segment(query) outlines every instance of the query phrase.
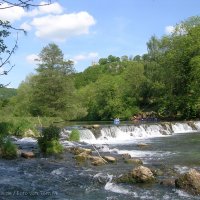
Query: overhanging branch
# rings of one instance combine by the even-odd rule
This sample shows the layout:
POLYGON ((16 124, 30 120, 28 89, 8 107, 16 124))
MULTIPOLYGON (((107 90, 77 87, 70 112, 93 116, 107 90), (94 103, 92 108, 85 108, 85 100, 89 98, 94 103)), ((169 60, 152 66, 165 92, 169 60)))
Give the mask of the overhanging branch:
POLYGON ((25 1, 19 0, 15 2, 11 2, 6 0, 2 0, 2 2, 0 2, 0 5, 3 5, 3 3, 7 3, 9 5, 2 7, 0 7, 0 9, 8 9, 14 7, 20 7, 29 9, 27 8, 32 7, 46 6, 51 4, 51 0, 48 1, 48 3, 40 4, 36 4, 32 3, 31 4, 32 0, 27 0, 25 1))
MULTIPOLYGON (((17 38, 14 46, 10 52, 9 53, 7 58, 3 61, 2 62, 0 65, 0 69, 1 68, 8 63, 9 63, 9 60, 12 55, 15 51, 17 47, 18 39, 18 35, 17 33, 17 38)), ((12 66, 11 69, 9 71, 13 68, 12 66)))

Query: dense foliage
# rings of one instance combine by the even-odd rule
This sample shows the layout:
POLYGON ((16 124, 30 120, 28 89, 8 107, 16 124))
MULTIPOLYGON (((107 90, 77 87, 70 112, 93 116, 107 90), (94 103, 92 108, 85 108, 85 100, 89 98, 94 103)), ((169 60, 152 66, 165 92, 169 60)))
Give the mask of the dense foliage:
POLYGON ((76 142, 80 141, 80 134, 79 130, 75 129, 73 129, 70 134, 69 137, 69 141, 76 141, 76 142))
POLYGON ((127 56, 123 56, 120 60, 114 56, 99 60, 99 64, 88 68, 82 73, 76 75, 76 84, 81 98, 88 110, 88 114, 86 119, 104 120, 119 117, 125 119, 140 112, 155 111, 160 118, 185 119, 200 117, 200 93, 199 89, 200 67, 200 17, 192 17, 187 20, 175 26, 175 31, 170 35, 165 35, 160 39, 155 36, 151 37, 147 44, 148 53, 141 56, 136 56, 129 60, 127 56))
POLYGON ((11 110, 15 116, 35 116, 60 117, 67 120, 110 120, 116 117, 123 119, 127 119, 142 112, 149 112, 154 111, 160 118, 171 119, 188 119, 200 117, 200 17, 192 17, 176 25, 173 33, 159 38, 153 35, 147 43, 147 53, 141 56, 129 57, 125 55, 120 58, 110 55, 106 58, 100 58, 98 63, 89 67, 84 72, 76 73, 73 67, 73 62, 64 60, 63 53, 56 44, 52 43, 43 48, 39 56, 39 60, 35 75, 31 75, 22 83, 18 89, 17 96, 10 99, 8 104, 2 108, 3 112, 11 110))
POLYGON ((38 116, 57 117, 61 117, 64 119, 73 119, 77 118, 82 115, 85 115, 86 112, 83 107, 82 109, 81 102, 78 101, 74 85, 73 76, 74 73, 73 62, 69 60, 68 61, 64 60, 64 57, 62 52, 56 44, 52 43, 45 47, 44 47, 39 55, 39 62, 37 70, 36 68, 37 73, 28 77, 20 86, 18 90, 18 94, 13 100, 14 105, 15 103, 14 114, 20 116, 38 116))
POLYGON ((46 154, 57 154, 62 152, 63 151, 63 147, 62 146, 59 142, 60 133, 60 129, 58 127, 54 126, 51 125, 51 126, 44 128, 43 127, 41 135, 38 139, 38 144, 40 148, 41 152, 45 153, 46 154))
POLYGON ((10 141, 9 136, 11 134, 12 124, 7 122, 1 122, 0 125, 0 157, 7 159, 12 159, 17 157, 17 149, 16 145, 15 145, 10 141))
POLYGON ((8 138, 0 147, 1 152, 0 155, 2 158, 9 159, 13 159, 17 157, 17 149, 16 145, 12 143, 8 138))

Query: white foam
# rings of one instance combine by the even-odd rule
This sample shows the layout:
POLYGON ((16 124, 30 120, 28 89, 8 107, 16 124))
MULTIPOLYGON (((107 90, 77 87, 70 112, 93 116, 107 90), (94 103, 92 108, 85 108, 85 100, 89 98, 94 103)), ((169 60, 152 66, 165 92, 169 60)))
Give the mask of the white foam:
POLYGON ((108 190, 115 193, 128 194, 130 193, 129 190, 126 189, 111 182, 107 182, 104 188, 106 189, 104 190, 108 190))
POLYGON ((173 155, 174 153, 167 151, 168 152, 162 151, 147 151, 133 150, 129 151, 131 150, 119 150, 115 148, 116 149, 110 149, 110 152, 117 152, 119 154, 130 154, 132 158, 133 157, 142 157, 155 158, 155 157, 159 159, 160 158, 162 159, 164 157, 173 155))
POLYGON ((181 174, 188 172, 190 169, 189 167, 185 166, 175 165, 174 167, 177 172, 181 174))
POLYGON ((174 133, 185 133, 192 132, 196 132, 196 130, 193 130, 191 126, 190 126, 186 123, 174 123, 176 124, 172 124, 172 129, 174 133))
POLYGON ((72 142, 65 140, 67 141, 60 141, 61 144, 66 147, 77 146, 74 142, 72 142))
POLYGON ((61 168, 56 169, 51 172, 52 175, 59 175, 63 174, 64 167, 63 169, 63 167, 61 168))
POLYGON ((79 130, 80 134, 80 141, 82 141, 86 142, 92 140, 94 140, 95 142, 96 139, 94 135, 91 130, 87 129, 82 129, 84 130, 79 130))
POLYGON ((106 188, 104 189, 115 193, 125 194, 129 194, 132 192, 128 192, 130 191, 122 187, 111 182, 112 180, 113 175, 112 177, 112 175, 108 175, 109 179, 109 180, 106 184, 104 188, 106 188))
MULTIPOLYGON (((177 122, 178 123, 174 123, 168 124, 170 123, 160 124, 149 124, 133 125, 129 125, 109 126, 101 128, 101 134, 99 138, 95 137, 91 130, 87 129, 81 129, 79 130, 80 134, 80 140, 81 142, 85 142, 91 144, 129 144, 134 143, 139 139, 144 139, 158 137, 167 137, 173 134, 182 133, 197 132, 197 130, 194 130, 190 123, 185 122, 181 123, 177 122)), ((199 131, 200 129, 200 122, 194 122, 194 126, 199 127, 199 131)))
POLYGON ((198 131, 200 130, 200 121, 196 121, 195 123, 194 121, 194 124, 198 131))
POLYGON ((19 139, 18 138, 17 143, 35 143, 38 141, 36 139, 29 137, 25 137, 21 139, 19 139))
POLYGON ((147 160, 153 160, 151 159, 161 160, 166 159, 164 158, 172 156, 177 153, 175 153, 168 151, 146 151, 142 150, 144 151, 138 150, 120 150, 116 148, 107 148, 109 147, 105 148, 99 149, 99 151, 104 152, 108 152, 118 154, 120 155, 125 154, 129 154, 130 156, 134 158, 138 158, 142 159, 143 163, 146 164, 149 162, 147 160), (143 160, 144 158, 145 160, 143 160))
POLYGON ((184 197, 188 199, 194 199, 194 196, 190 195, 184 191, 182 190, 175 190, 175 191, 180 197, 184 197))

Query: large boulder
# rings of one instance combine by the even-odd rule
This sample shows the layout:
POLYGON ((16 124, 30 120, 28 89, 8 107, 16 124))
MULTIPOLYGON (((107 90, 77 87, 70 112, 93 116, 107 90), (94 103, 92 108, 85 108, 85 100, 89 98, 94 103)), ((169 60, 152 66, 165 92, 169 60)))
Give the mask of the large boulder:
POLYGON ((152 172, 149 168, 142 166, 140 166, 136 168, 132 171, 131 175, 132 173, 132 177, 136 180, 136 182, 140 183, 144 183, 151 182, 155 180, 155 178, 152 172))
POLYGON ((116 179, 116 182, 121 183, 150 183, 155 181, 155 178, 152 172, 149 168, 142 166, 140 166, 134 169, 130 172, 122 175, 116 179))
POLYGON ((104 165, 108 162, 106 160, 101 157, 96 156, 92 156, 90 157, 91 163, 92 165, 97 166, 104 165))
POLYGON ((190 169, 192 170, 188 170, 190 171, 186 173, 179 176, 175 181, 175 185, 176 187, 184 190, 189 193, 196 195, 199 195, 200 193, 200 174, 197 170, 193 169, 190 169))
POLYGON ((72 147, 71 149, 70 147, 70 152, 76 155, 80 155, 79 154, 84 152, 85 153, 89 155, 93 154, 92 153, 92 151, 93 150, 79 147, 72 147))
POLYGON ((36 157, 34 156, 36 155, 32 152, 28 152, 22 151, 21 153, 21 157, 28 159, 36 157))
POLYGON ((107 162, 114 163, 116 162, 116 158, 115 158, 111 156, 103 156, 103 160, 104 158, 107 162))
POLYGON ((84 152, 82 152, 77 155, 74 156, 74 157, 78 163, 81 163, 86 161, 86 160, 90 159, 91 155, 87 153, 89 152, 86 151, 84 152))
POLYGON ((125 159, 124 162, 128 164, 142 165, 143 164, 142 160, 135 158, 131 158, 129 159, 125 159))

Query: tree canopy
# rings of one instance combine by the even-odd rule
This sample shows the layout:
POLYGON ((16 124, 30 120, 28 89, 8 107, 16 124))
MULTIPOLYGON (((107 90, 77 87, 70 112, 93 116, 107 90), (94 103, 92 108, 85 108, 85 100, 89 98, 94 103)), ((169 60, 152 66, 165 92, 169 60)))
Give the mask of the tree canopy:
POLYGON ((143 55, 137 55, 130 57, 123 55, 121 58, 111 55, 106 58, 100 58, 98 64, 89 67, 82 72, 76 73, 73 67, 73 62, 64 60, 62 51, 56 44, 52 43, 43 48, 39 55, 38 66, 36 75, 32 75, 19 87, 17 96, 12 98, 16 109, 16 113, 24 113, 24 115, 43 116, 61 116, 67 119, 98 120, 109 120, 115 117, 123 119, 128 119, 137 113, 154 111, 160 118, 169 119, 188 119, 200 117, 200 33, 200 17, 192 17, 178 24, 174 28, 174 32, 170 35, 165 35, 158 39, 154 34, 147 43, 147 53, 143 55))

